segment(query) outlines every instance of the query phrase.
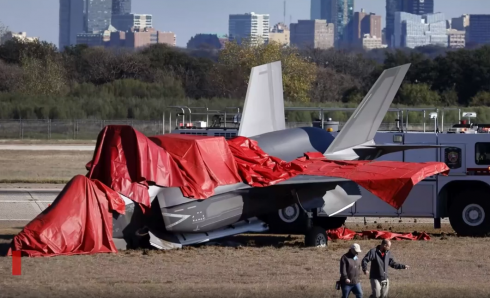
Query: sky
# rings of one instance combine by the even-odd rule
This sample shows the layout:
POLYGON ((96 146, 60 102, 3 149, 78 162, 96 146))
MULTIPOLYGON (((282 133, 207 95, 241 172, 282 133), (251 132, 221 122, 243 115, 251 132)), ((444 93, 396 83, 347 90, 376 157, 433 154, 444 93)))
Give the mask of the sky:
MULTIPOLYGON (((132 12, 153 14, 153 26, 160 31, 172 31, 177 35, 177 46, 185 47, 189 38, 198 33, 213 33, 226 34, 228 30, 228 14, 250 12, 270 14, 271 25, 284 21, 283 0, 147 0, 132 0, 132 12)), ((59 19, 59 0, 0 0, 0 22, 17 32, 24 31, 29 36, 36 37, 58 45, 59 19)), ((490 14, 489 0, 435 0, 435 11, 445 13, 447 18, 457 17, 464 13, 475 14, 490 14)), ((299 19, 309 19, 310 11, 310 0, 287 0, 286 17, 286 24, 289 24, 290 18, 294 23, 299 19)), ((367 12, 372 12, 382 16, 384 28, 385 0, 355 0, 355 11, 360 11, 362 7, 367 12)))

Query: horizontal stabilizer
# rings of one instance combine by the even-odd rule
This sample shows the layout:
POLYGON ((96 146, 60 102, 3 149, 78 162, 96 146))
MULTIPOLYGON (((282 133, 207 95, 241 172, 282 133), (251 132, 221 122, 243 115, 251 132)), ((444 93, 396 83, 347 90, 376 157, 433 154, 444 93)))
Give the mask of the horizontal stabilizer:
POLYGON ((333 216, 353 206, 355 202, 357 202, 363 196, 359 195, 348 195, 344 189, 338 185, 337 185, 335 189, 327 192, 323 198, 324 202, 324 206, 322 208, 322 212, 329 216, 333 216))

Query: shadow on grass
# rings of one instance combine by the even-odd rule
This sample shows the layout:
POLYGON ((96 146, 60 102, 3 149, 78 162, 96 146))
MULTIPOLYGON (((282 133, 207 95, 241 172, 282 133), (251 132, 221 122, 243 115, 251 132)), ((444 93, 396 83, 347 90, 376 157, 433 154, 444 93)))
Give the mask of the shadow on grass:
POLYGON ((228 246, 235 246, 238 244, 242 246, 249 247, 273 247, 277 248, 286 247, 304 247, 304 240, 296 236, 290 236, 258 235, 237 235, 220 239, 216 241, 210 241, 219 245, 228 246), (236 243, 235 245, 232 243, 236 243))

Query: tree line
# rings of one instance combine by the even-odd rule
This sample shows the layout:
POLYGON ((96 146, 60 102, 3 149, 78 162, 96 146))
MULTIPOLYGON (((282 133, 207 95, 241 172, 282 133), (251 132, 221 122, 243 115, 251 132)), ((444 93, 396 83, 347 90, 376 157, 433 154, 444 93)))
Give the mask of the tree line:
MULTIPOLYGON (((342 49, 298 49, 273 43, 257 46, 229 42, 221 51, 210 49, 188 50, 157 44, 138 50, 90 47, 79 45, 68 47, 61 52, 54 45, 44 41, 26 42, 14 39, 0 45, 0 119, 86 119, 160 119, 165 107, 173 105, 206 106, 213 110, 233 106, 242 107, 251 66, 282 60, 285 105, 294 106, 344 106, 355 107, 369 90, 383 70, 411 62, 411 67, 394 101, 396 105, 424 107, 462 107, 475 106, 482 107, 490 105, 490 46, 468 49, 451 50, 435 47, 425 47, 412 50, 406 49, 400 50, 380 49, 367 52, 342 49)), ((290 113, 289 118, 307 122, 314 113, 290 113)))

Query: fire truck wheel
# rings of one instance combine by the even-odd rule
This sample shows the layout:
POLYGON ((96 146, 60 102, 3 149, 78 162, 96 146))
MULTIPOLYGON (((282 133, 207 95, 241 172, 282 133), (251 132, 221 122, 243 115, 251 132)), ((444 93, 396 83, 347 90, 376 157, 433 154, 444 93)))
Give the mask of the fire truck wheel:
POLYGON ((481 236, 486 236, 490 231, 490 222, 489 218, 490 212, 490 205, 481 192, 476 190, 461 193, 456 197, 454 202, 450 205, 449 216, 450 224, 459 236, 472 236, 476 237, 481 236))
POLYGON ((310 229, 309 229, 305 235, 305 246, 308 247, 326 247, 328 243, 328 238, 326 232, 326 230, 321 227, 317 226, 314 226, 310 229))

